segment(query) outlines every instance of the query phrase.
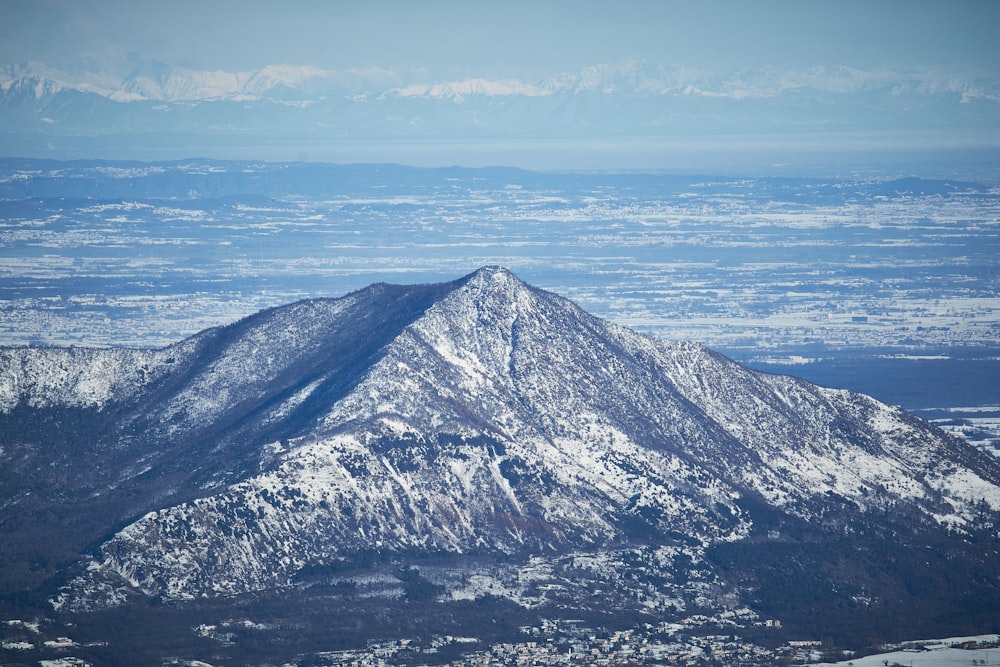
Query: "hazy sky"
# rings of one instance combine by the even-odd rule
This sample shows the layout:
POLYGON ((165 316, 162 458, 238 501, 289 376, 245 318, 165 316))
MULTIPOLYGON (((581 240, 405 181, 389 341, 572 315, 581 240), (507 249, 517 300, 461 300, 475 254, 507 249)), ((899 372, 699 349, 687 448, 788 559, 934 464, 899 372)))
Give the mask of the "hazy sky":
POLYGON ((155 127, 161 132, 195 131, 222 142, 213 153, 202 138, 164 144, 170 150, 187 155, 405 162, 419 164, 509 164, 532 167, 579 166, 589 154, 591 166, 664 166, 743 152, 754 160, 789 161, 770 154, 782 146, 800 153, 853 150, 877 155, 899 147, 996 149, 1000 142, 1000 37, 1000 0, 456 0, 283 0, 0 0, 0 66, 39 61, 71 76, 95 76, 105 84, 126 79, 138 62, 126 54, 195 70, 253 72, 269 65, 312 66, 337 72, 365 70, 336 80, 365 82, 356 90, 381 94, 382 86, 452 82, 474 77, 497 80, 514 78, 544 88, 548 81, 590 81, 586 67, 608 65, 607 98, 555 99, 562 106, 493 103, 483 98, 466 107, 398 102, 403 98, 386 97, 378 113, 343 107, 325 117, 325 106, 304 107, 299 116, 272 118, 273 107, 259 105, 226 122, 239 131, 217 133, 211 120, 198 121, 141 106, 145 119, 130 126, 109 110, 106 119, 66 106, 8 109, 11 120, 0 153, 55 156, 176 157, 127 138, 112 146, 106 138, 155 127), (627 87, 632 57, 647 64, 635 70, 654 82, 659 75, 677 88, 669 95, 610 98, 627 87), (745 104, 712 99, 712 95, 750 90, 745 104), (84 147, 59 138, 99 137, 84 147), (511 139, 530 135, 523 151, 511 139), (840 65, 856 69, 839 81, 840 65), (282 142, 262 146, 263 138, 279 136, 282 142), (359 143, 355 153, 344 136, 359 143))
POLYGON ((0 0, 0 62, 11 64, 35 59, 55 66, 70 63, 86 53, 117 47, 176 65, 205 69, 250 70, 270 64, 314 65, 331 69, 376 66, 394 69, 425 69, 440 75, 544 76, 634 56, 659 64, 682 64, 722 73, 744 66, 809 67, 815 65, 845 65, 863 68, 911 68, 964 65, 1000 71, 1000 2, 991 0, 965 1, 878 0, 796 1, 782 0, 669 2, 622 0, 610 2, 524 0, 483 2, 326 1, 192 0, 149 1, 121 0, 0 0))

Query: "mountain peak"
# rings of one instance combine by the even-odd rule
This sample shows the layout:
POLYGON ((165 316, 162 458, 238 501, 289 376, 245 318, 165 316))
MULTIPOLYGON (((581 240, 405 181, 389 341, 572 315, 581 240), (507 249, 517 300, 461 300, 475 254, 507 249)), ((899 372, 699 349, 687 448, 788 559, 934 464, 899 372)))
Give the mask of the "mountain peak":
POLYGON ((453 316, 471 318, 462 327, 479 327, 484 324, 506 322, 505 328, 516 318, 519 310, 523 310, 530 300, 529 293, 536 291, 507 269, 498 265, 488 265, 479 269, 457 282, 457 288, 440 306, 446 310, 452 312, 453 316), (458 316, 460 310, 463 314, 458 316))
POLYGON ((514 277, 514 274, 502 265, 497 264, 495 265, 485 265, 473 272, 470 276, 476 276, 493 277, 499 275, 514 277))
POLYGON ((528 286, 512 272, 501 265, 487 265, 478 269, 466 277, 465 282, 467 285, 474 286, 480 289, 511 289, 516 287, 525 288, 528 286))

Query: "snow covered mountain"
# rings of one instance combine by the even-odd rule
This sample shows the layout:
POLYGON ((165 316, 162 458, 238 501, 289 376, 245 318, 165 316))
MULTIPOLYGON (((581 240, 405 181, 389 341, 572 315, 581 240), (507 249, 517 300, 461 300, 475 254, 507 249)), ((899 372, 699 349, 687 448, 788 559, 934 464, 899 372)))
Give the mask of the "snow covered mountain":
POLYGON ((193 70, 133 55, 62 69, 35 62, 0 67, 0 113, 10 154, 50 155, 49 139, 100 137, 100 146, 128 157, 148 159, 150 155, 128 152, 139 135, 147 148, 185 145, 184 158, 207 144, 286 141, 315 142, 390 140, 425 141, 548 140, 652 137, 656 139, 842 132, 866 133, 887 141, 903 130, 930 133, 947 143, 974 137, 973 147, 994 140, 1000 84, 991 73, 947 70, 915 73, 824 66, 795 71, 763 67, 722 74, 628 59, 534 80, 470 76, 454 79, 436 78, 424 71, 396 72, 376 68, 336 71, 306 66, 275 65, 243 72, 193 70))
MULTIPOLYGON (((959 570, 976 572, 988 596, 996 592, 996 519, 1000 510, 1000 464, 967 444, 902 411, 863 395, 812 385, 796 378, 755 373, 697 344, 659 342, 589 315, 565 299, 527 285, 503 268, 487 267, 452 283, 413 286, 375 285, 338 299, 305 301, 269 310, 158 351, 6 348, 0 353, 1 527, 6 545, 4 591, 38 584, 63 611, 105 608, 139 597, 178 600, 287 589, 318 573, 361 567, 372 554, 524 559, 654 548, 674 584, 722 563, 718 576, 749 576, 727 549, 851 543, 852 559, 886 541, 916 549, 933 544, 959 570)), ((883 595, 884 575, 831 570, 820 575, 866 600, 883 595)), ((768 587, 742 583, 742 596, 768 587)), ((468 595, 467 581, 448 594, 468 595)))
POLYGON ((958 94, 965 104, 976 98, 1000 102, 999 82, 987 74, 964 70, 936 70, 917 74, 887 70, 865 70, 843 66, 816 66, 802 70, 761 66, 721 75, 680 65, 658 65, 631 57, 616 63, 593 65, 533 82, 509 78, 496 80, 477 77, 454 80, 429 79, 426 72, 394 72, 378 68, 342 70, 329 70, 306 65, 270 65, 255 71, 200 71, 131 55, 113 54, 104 60, 81 63, 71 68, 57 68, 37 61, 0 66, 0 90, 7 94, 19 90, 32 90, 37 100, 67 89, 96 94, 116 101, 201 102, 224 100, 283 100, 289 94, 314 101, 333 95, 362 95, 367 99, 395 96, 437 98, 462 102, 455 96, 540 96, 593 92, 619 94, 686 95, 739 99, 776 97, 796 90, 844 94, 888 89, 894 96, 912 92, 928 95, 945 92, 958 94))

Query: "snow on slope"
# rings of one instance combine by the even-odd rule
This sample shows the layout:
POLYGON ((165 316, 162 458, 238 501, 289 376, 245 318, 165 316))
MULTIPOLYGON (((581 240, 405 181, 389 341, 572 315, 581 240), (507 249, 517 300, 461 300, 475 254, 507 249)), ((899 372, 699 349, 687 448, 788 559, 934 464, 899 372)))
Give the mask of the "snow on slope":
POLYGON ((387 92, 400 97, 421 97, 449 99, 457 103, 462 102, 467 95, 478 95, 493 97, 516 95, 530 97, 546 96, 554 94, 552 90, 513 80, 493 81, 478 78, 460 81, 431 84, 413 84, 387 92))
POLYGON ((145 350, 68 348, 0 348, 0 412, 8 412, 21 403, 34 408, 61 406, 101 408, 113 399, 120 399, 136 393, 149 382, 165 373, 169 367, 169 354, 145 350))
MULTIPOLYGON (((462 553, 471 551, 554 552, 573 546, 622 544, 640 535, 675 535, 699 545, 746 536, 753 521, 738 501, 754 493, 787 512, 811 521, 830 511, 830 499, 855 510, 901 506, 961 529, 974 516, 976 500, 1000 510, 1000 477, 994 467, 970 469, 968 448, 914 418, 862 395, 816 387, 794 378, 756 374, 694 343, 661 343, 589 316, 570 302, 527 286, 502 268, 488 268, 437 289, 427 308, 400 322, 357 379, 336 396, 321 391, 325 378, 299 386, 296 405, 314 405, 296 436, 270 445, 278 463, 215 495, 154 511, 122 530, 104 546, 91 571, 65 594, 59 604, 83 608, 109 600, 92 594, 98 580, 117 579, 147 594, 177 598, 238 592, 287 585, 303 566, 327 563, 367 549, 462 553)), ((342 326, 343 303, 301 330, 304 305, 276 310, 246 323, 222 354, 180 395, 218 395, 235 376, 253 388, 269 377, 267 355, 292 345, 302 361, 317 352, 317 334, 342 326), (241 373, 244 354, 256 359, 255 371, 241 373)), ((362 301, 378 309, 384 294, 375 288, 362 301)), ((217 413, 213 409, 186 413, 200 420, 217 413)), ((221 404, 243 400, 226 394, 221 404)))

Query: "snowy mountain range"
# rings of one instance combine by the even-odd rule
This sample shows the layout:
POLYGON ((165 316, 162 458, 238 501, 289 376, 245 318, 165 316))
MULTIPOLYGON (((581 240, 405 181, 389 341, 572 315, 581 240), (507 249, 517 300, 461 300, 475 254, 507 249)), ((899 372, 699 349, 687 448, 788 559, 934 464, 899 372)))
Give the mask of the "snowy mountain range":
MULTIPOLYGON (((309 300, 269 310, 159 350, 26 348, 0 349, 0 525, 4 546, 3 593, 46 595, 60 614, 102 609, 145 599, 173 601, 252 595, 356 577, 376 560, 448 557, 455 564, 435 591, 446 600, 470 599, 487 593, 530 606, 522 569, 508 570, 510 563, 553 563, 570 555, 598 564, 575 570, 576 584, 604 580, 600 604, 661 611, 717 605, 728 595, 773 614, 822 618, 835 614, 928 623, 927 603, 949 610, 974 593, 977 600, 999 600, 997 529, 1000 512, 1000 463, 902 410, 859 394, 752 371, 697 344, 659 342, 589 315, 562 297, 528 286, 503 268, 486 267, 451 283, 409 286, 378 284, 337 299, 309 300), (635 591, 636 558, 657 582, 635 591), (787 599, 798 581, 809 599, 787 599), (784 600, 776 609, 774 571, 784 600)), ((964 609, 950 621, 985 622, 976 609, 964 609)))
POLYGON ((0 67, 0 108, 8 154, 33 154, 47 150, 46 138, 101 136, 102 145, 124 150, 130 144, 123 137, 142 136, 151 146, 188 141, 192 149, 209 141, 442 141, 590 139, 649 137, 732 136, 842 132, 890 134, 915 130, 938 137, 934 142, 955 142, 957 133, 976 146, 994 138, 1000 94, 1000 83, 994 73, 952 70, 912 73, 826 65, 795 71, 759 66, 721 75, 676 65, 666 66, 630 59, 535 80, 473 76, 439 80, 422 71, 397 72, 374 68, 338 71, 306 66, 276 65, 244 72, 194 70, 136 56, 120 54, 63 68, 32 62, 0 67))
POLYGON ((724 76, 678 65, 655 65, 639 59, 626 59, 615 64, 593 65, 538 81, 474 77, 456 80, 429 80, 424 72, 395 72, 378 68, 338 71, 309 66, 273 65, 254 71, 199 71, 131 55, 60 69, 36 62, 7 65, 0 70, 0 91, 31 91, 36 99, 67 90, 91 93, 119 102, 153 101, 174 102, 285 100, 290 96, 302 100, 317 101, 326 97, 350 94, 370 98, 419 97, 447 99, 460 103, 469 95, 531 97, 588 92, 663 95, 683 95, 740 99, 776 97, 794 91, 842 94, 886 89, 891 95, 952 93, 964 104, 976 99, 1000 103, 1000 82, 990 75, 975 72, 941 70, 908 74, 889 70, 870 71, 846 66, 818 66, 803 70, 782 70, 772 67, 747 68, 724 76))

